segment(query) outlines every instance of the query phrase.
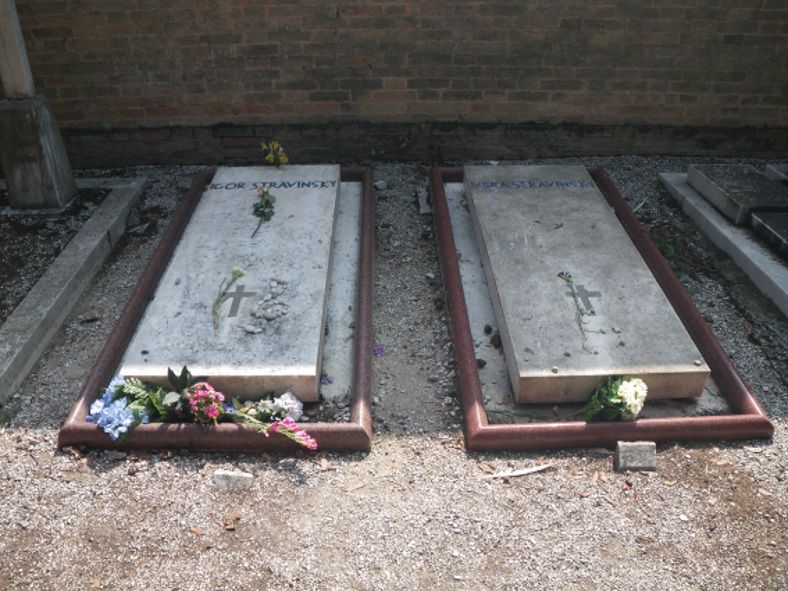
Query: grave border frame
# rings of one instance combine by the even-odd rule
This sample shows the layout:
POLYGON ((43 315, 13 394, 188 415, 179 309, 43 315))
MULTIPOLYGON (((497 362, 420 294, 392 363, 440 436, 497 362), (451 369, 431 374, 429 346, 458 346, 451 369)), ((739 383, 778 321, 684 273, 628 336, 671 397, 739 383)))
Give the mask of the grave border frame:
POLYGON ((618 441, 702 441, 771 438, 775 429, 752 392, 739 375, 713 332, 701 315, 666 261, 616 186, 602 167, 586 167, 597 187, 605 198, 665 294, 711 370, 711 375, 733 412, 725 415, 639 419, 633 422, 615 422, 553 421, 525 424, 489 424, 476 359, 444 184, 463 182, 464 171, 463 167, 434 167, 431 172, 430 186, 441 268, 449 313, 451 335, 455 350, 459 399, 464 417, 463 431, 466 448, 470 451, 487 450, 517 450, 612 446, 618 441))
MULTIPOLYGON (((188 192, 179 205, 95 363, 58 435, 58 447, 85 446, 93 448, 149 450, 160 449, 187 449, 216 452, 277 450, 288 452, 304 448, 275 432, 266 437, 253 426, 225 422, 214 426, 191 423, 153 423, 135 426, 121 443, 114 442, 94 424, 86 421, 89 407, 113 376, 185 228, 206 187, 214 177, 217 168, 205 168, 196 175, 188 192)), ((369 167, 341 167, 340 182, 360 182, 362 186, 354 341, 351 410, 350 421, 341 423, 315 422, 302 425, 316 439, 321 450, 353 450, 370 451, 372 428, 371 404, 372 294, 374 247, 374 230, 373 173, 369 167)))

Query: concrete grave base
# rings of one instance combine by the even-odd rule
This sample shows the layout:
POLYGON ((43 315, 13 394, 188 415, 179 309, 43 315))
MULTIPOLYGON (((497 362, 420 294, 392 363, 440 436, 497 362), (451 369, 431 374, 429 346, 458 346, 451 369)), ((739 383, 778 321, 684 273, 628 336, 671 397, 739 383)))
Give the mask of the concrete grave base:
POLYGON ((788 211, 788 189, 773 181, 766 176, 750 166, 706 165, 693 165, 688 168, 687 183, 736 225, 746 225, 752 212, 759 211, 788 211))
POLYGON ((0 327, 0 403, 5 402, 16 390, 48 346, 50 341, 125 231, 128 213, 139 198, 147 182, 144 178, 126 179, 80 179, 78 185, 82 188, 109 188, 110 193, 33 287, 24 299, 0 327))
POLYGON ((76 193, 76 187, 63 142, 48 102, 42 95, 31 99, 17 100, 0 100, 0 157, 5 175, 11 210, 31 210, 58 213, 66 207, 76 193))
POLYGON ((754 232, 773 248, 780 255, 788 261, 788 212, 757 212, 752 214, 750 222, 750 226, 754 232))
MULTIPOLYGON (((58 446, 82 445, 99 448, 148 449, 195 449, 212 451, 293 450, 302 448, 276 432, 266 437, 255 427, 229 423, 209 426, 192 423, 150 424, 136 426, 119 445, 93 424, 86 421, 89 407, 104 388, 116 371, 185 227, 216 171, 209 169, 197 176, 190 190, 176 212, 85 383, 76 402, 59 433, 58 446)), ((372 184, 372 172, 367 169, 341 169, 343 192, 345 182, 360 185, 360 198, 351 199, 347 206, 351 207, 355 204, 359 207, 357 233, 351 241, 356 244, 357 276, 355 293, 352 359, 348 363, 343 357, 351 350, 337 351, 326 367, 350 366, 342 370, 342 374, 351 376, 350 423, 309 423, 305 426, 318 443, 320 449, 368 450, 371 442, 371 398, 370 394, 372 335, 372 265, 374 238, 372 184)), ((338 250, 347 254, 347 245, 338 250)))
POLYGON ((680 204, 685 214, 689 216, 715 245, 729 255, 758 288, 765 295, 788 317, 788 264, 756 240, 748 229, 735 226, 731 223, 687 183, 687 174, 666 172, 658 174, 660 181, 680 204))
POLYGON ((700 354, 637 251, 584 167, 562 165, 470 166, 465 169, 464 193, 472 220, 516 401, 520 403, 558 403, 586 401, 601 379, 611 375, 641 378, 648 386, 648 400, 700 397, 708 380, 709 371, 700 358, 700 354))
MULTIPOLYGON (((773 427, 752 393, 741 380, 725 352, 639 221, 603 170, 589 169, 591 177, 615 212, 625 230, 673 307, 710 369, 714 389, 718 389, 727 404, 727 410, 710 405, 706 410, 721 411, 713 416, 654 416, 630 422, 592 422, 560 420, 554 415, 526 424, 491 424, 487 409, 493 403, 483 390, 480 374, 488 368, 479 369, 469 317, 474 313, 471 307, 476 300, 470 298, 467 306, 463 274, 467 267, 465 257, 459 259, 454 227, 446 196, 446 183, 463 183, 463 168, 434 168, 431 177, 431 188, 442 273, 445 287, 456 359, 459 396, 463 410, 466 447, 471 450, 510 450, 604 446, 613 446, 618 441, 648 441, 707 440, 771 438, 773 427)), ((554 407, 564 416, 563 405, 554 407)), ((472 235, 472 228, 463 231, 472 235)), ((486 306, 492 310, 488 299, 486 306)))
POLYGON ((788 163, 784 163, 780 164, 768 165, 765 168, 764 174, 769 178, 773 180, 780 181, 784 181, 788 180, 788 163))

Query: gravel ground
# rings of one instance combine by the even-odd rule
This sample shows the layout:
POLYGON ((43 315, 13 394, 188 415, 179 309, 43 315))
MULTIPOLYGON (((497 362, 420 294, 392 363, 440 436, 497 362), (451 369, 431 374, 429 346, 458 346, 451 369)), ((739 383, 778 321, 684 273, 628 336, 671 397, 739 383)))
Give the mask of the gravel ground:
POLYGON ((691 162, 733 162, 703 159, 618 157, 562 161, 604 165, 654 234, 677 272, 777 427, 773 442, 659 445, 657 473, 614 474, 610 450, 596 449, 524 453, 465 453, 455 397, 455 377, 434 234, 429 216, 419 216, 415 189, 427 186, 428 166, 387 162, 375 166, 375 175, 389 186, 376 194, 375 340, 387 353, 374 359, 374 439, 371 453, 322 453, 293 457, 183 453, 59 452, 55 448, 58 429, 173 210, 198 167, 146 167, 108 171, 80 171, 84 176, 148 176, 152 181, 141 206, 143 217, 158 222, 147 235, 130 235, 100 274, 4 413, 6 425, 0 429, 0 587, 12 589, 228 589, 251 588, 353 589, 495 589, 544 587, 566 589, 784 589, 788 584, 787 502, 788 323, 721 253, 711 246, 673 204, 656 180, 656 172, 685 170, 691 162), (212 473, 221 467, 254 473, 253 487, 242 493, 226 493, 211 486, 212 473), (551 464, 553 468, 519 478, 490 479, 491 472, 551 464))
MULTIPOLYGON (((2 324, 31 288, 77 232, 81 225, 91 216, 95 209, 109 192, 109 190, 81 189, 62 215, 57 216, 45 215, 18 215, 12 216, 0 215, 0 276, 4 280, 0 284, 0 324, 2 324)), ((8 203, 5 191, 0 191, 0 210, 7 207, 8 203)))

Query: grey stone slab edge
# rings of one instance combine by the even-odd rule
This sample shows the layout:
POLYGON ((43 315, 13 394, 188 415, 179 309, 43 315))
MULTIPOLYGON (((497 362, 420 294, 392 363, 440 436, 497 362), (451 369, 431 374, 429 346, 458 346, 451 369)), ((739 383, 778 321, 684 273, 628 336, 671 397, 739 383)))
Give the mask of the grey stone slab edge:
POLYGON ((707 237, 718 247, 728 254, 753 282, 763 294, 773 301, 778 308, 788 317, 788 266, 765 247, 754 240, 750 231, 733 225, 688 184, 686 174, 666 172, 658 175, 660 180, 670 193, 681 205, 683 210, 700 228, 707 237))
POLYGON ((780 181, 788 180, 788 164, 778 164, 776 165, 767 165, 765 169, 765 175, 769 178, 773 180, 780 181))
POLYGON ((129 211, 139 198, 147 183, 145 178, 126 179, 80 179, 76 186, 86 188, 109 188, 111 192, 81 228, 0 328, 0 404, 5 403, 19 387, 47 347, 55 334, 123 234, 129 211))

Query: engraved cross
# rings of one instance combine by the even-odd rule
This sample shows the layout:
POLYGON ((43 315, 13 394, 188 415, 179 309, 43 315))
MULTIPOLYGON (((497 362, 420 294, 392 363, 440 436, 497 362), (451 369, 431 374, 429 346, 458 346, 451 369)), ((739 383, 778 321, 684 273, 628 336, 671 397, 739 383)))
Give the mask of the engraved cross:
POLYGON ((244 292, 245 285, 237 284, 234 291, 227 294, 228 298, 232 298, 232 302, 228 316, 229 317, 233 317, 237 316, 242 298, 255 296, 256 292, 244 292))

